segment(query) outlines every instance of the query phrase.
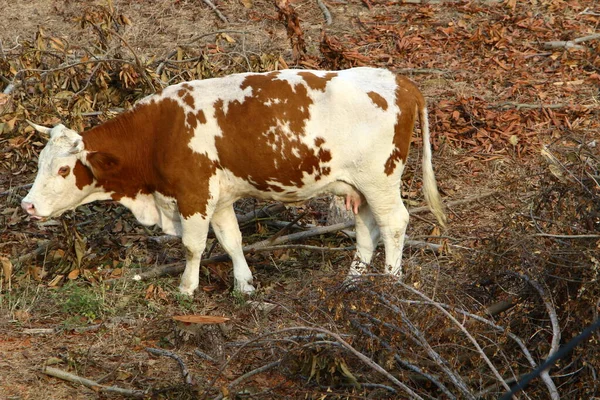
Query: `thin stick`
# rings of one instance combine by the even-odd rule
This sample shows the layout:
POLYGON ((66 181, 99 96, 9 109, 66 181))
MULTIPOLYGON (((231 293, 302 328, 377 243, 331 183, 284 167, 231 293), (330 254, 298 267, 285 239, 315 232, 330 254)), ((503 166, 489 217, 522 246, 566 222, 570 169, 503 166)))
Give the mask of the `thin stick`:
POLYGON ((543 237, 547 237, 563 239, 587 239, 600 238, 600 235, 596 234, 592 234, 572 235, 561 235, 555 234, 541 233, 537 233, 532 235, 532 236, 543 237))
POLYGON ((203 0, 203 2, 209 6, 217 15, 223 22, 228 23, 228 21, 227 19, 217 8, 210 0, 203 0))
POLYGON ((401 282, 395 283, 399 285, 407 290, 428 301, 432 302, 436 308, 437 308, 453 322, 465 335, 477 350, 499 382, 508 390, 510 390, 510 388, 493 364, 481 347, 477 341, 464 326, 461 322, 456 319, 455 317, 442 307, 436 304, 427 296, 423 293, 401 282))
POLYGON ((330 12, 325 4, 322 0, 317 0, 317 3, 319 7, 324 15, 327 26, 332 24, 332 17, 330 12))
POLYGON ((48 375, 71 382, 81 384, 93 390, 108 393, 116 393, 125 396, 140 398, 144 398, 148 396, 148 392, 139 390, 131 390, 113 386, 104 386, 95 381, 89 380, 59 369, 51 367, 43 367, 42 372, 48 375))
POLYGON ((166 350, 153 348, 146 348, 145 350, 152 354, 159 356, 166 356, 172 358, 177 361, 180 367, 184 380, 187 385, 193 385, 193 381, 192 376, 186 366, 183 360, 176 354, 172 352, 166 350))
POLYGON ((0 196, 4 195, 8 195, 13 193, 18 190, 23 189, 27 189, 31 188, 33 184, 31 183, 32 184, 27 184, 15 187, 2 192, 0 192, 0 196))
POLYGON ((569 41, 552 41, 543 43, 543 49, 550 49, 559 48, 563 47, 567 49, 571 48, 578 49, 586 49, 586 47, 578 44, 586 41, 598 39, 600 38, 600 34, 593 34, 586 36, 582 37, 569 41))
POLYGON ((411 398, 424 400, 410 388, 396 378, 374 361, 358 351, 344 340, 340 335, 323 328, 303 326, 285 328, 277 331, 269 332, 247 342, 238 349, 221 367, 220 371, 213 379, 208 387, 212 387, 231 360, 233 360, 241 351, 246 346, 256 341, 262 340, 265 337, 287 332, 302 330, 322 333, 332 337, 345 348, 367 365, 384 376, 407 393, 411 398))

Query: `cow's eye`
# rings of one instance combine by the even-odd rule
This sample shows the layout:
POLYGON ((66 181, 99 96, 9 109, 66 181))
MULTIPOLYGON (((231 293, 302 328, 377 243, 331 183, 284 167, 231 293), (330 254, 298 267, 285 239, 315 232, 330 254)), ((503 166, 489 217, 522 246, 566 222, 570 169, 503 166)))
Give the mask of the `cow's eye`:
POLYGON ((59 168, 58 173, 60 176, 65 177, 69 175, 70 171, 70 167, 68 166, 64 166, 59 168))

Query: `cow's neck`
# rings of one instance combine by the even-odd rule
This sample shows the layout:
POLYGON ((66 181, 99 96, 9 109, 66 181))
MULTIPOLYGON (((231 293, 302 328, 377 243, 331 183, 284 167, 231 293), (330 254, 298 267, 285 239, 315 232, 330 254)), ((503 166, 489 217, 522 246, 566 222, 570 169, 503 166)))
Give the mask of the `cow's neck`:
POLYGON ((135 107, 135 111, 126 112, 109 121, 82 134, 86 150, 91 153, 97 152, 110 154, 118 160, 118 164, 114 169, 102 170, 93 169, 99 185, 105 191, 112 194, 112 199, 119 200, 123 197, 135 198, 139 193, 146 194, 155 191, 155 182, 152 164, 153 138, 155 134, 152 119, 157 117, 146 105, 135 107))

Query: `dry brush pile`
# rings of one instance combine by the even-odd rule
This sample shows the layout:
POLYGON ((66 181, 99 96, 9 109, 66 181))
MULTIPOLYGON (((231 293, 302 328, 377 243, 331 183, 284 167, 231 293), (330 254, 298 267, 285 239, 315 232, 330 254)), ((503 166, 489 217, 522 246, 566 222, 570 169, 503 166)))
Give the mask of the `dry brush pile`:
MULTIPOLYGON (((473 169, 502 158, 541 158, 541 164, 530 168, 526 183, 512 182, 527 194, 509 206, 510 195, 496 190, 495 201, 505 205, 494 233, 473 231, 473 238, 457 241, 434 230, 438 251, 416 250, 408 257, 407 278, 400 283, 374 273, 349 284, 332 277, 313 283, 290 303, 302 326, 292 326, 282 321, 245 340, 222 343, 225 362, 197 349, 195 363, 213 363, 210 379, 192 379, 188 366, 177 354, 180 349, 152 354, 176 358, 183 372, 183 382, 166 389, 148 388, 133 380, 122 392, 91 382, 98 390, 138 397, 156 396, 271 397, 291 395, 387 398, 495 398, 599 317, 600 307, 600 169, 597 89, 600 82, 600 41, 586 34, 600 19, 591 2, 579 2, 570 8, 566 2, 538 1, 531 10, 520 7, 516 0, 487 6, 479 2, 404 5, 399 2, 361 1, 362 12, 345 29, 335 28, 334 3, 341 8, 345 2, 310 2, 312 8, 283 0, 274 2, 271 10, 252 10, 254 19, 268 18, 289 37, 289 49, 260 54, 248 48, 245 31, 230 28, 199 34, 161 55, 143 54, 129 43, 126 30, 133 22, 111 5, 88 7, 78 20, 80 30, 91 42, 77 45, 40 29, 34 37, 4 51, 0 60, 0 134, 2 179, 4 202, 2 241, 14 241, 25 224, 17 203, 45 140, 23 123, 27 119, 49 126, 60 121, 81 131, 130 107, 137 100, 169 84, 244 71, 268 71, 292 65, 307 68, 342 68, 360 65, 380 66, 415 76, 431 99, 432 130, 440 159, 460 156, 460 163, 473 169), (307 38, 304 12, 322 15, 334 28, 324 28, 314 43, 307 38)), ((93 269, 98 260, 84 259, 86 240, 79 235, 89 216, 64 217, 62 226, 47 228, 65 242, 60 256, 47 260, 43 242, 36 252, 22 255, 16 246, 8 258, 21 264, 33 261, 49 266, 37 280, 50 286, 62 285, 57 277, 93 282, 120 277, 121 271, 93 269)), ((529 398, 590 398, 598 394, 597 376, 600 372, 600 334, 596 333, 525 390, 529 398)), ((97 241, 107 233, 101 230, 89 234, 97 241)), ((111 222, 113 233, 125 230, 111 222)), ((2 290, 9 280, 5 269, 2 290)), ((17 285, 28 282, 15 276, 17 285)))

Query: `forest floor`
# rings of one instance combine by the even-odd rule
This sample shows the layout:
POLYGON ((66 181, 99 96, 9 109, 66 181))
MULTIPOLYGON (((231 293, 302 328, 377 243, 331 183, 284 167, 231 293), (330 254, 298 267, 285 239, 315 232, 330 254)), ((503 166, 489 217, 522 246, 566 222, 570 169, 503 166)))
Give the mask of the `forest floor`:
MULTIPOLYGON (((19 4, 0 0, 0 181, 0 399, 177 398, 498 398, 508 387, 597 319, 600 311, 600 150, 600 8, 596 1, 438 1, 354 0, 214 0, 215 12, 206 2, 187 0, 124 0, 81 2, 65 0, 40 0, 19 4), (450 222, 442 231, 431 214, 421 211, 420 134, 415 136, 402 188, 407 207, 413 210, 404 257, 404 280, 400 284, 378 274, 383 258, 380 246, 370 275, 350 289, 344 281, 352 256, 352 233, 344 230, 316 236, 269 251, 247 254, 258 291, 248 298, 233 294, 230 262, 213 262, 202 267, 200 288, 192 299, 177 293, 179 275, 132 280, 132 276, 163 265, 180 264, 185 257, 179 242, 165 239, 159 229, 142 227, 128 211, 114 202, 94 203, 45 222, 32 221, 19 206, 37 172, 37 158, 47 139, 30 128, 25 118, 46 126, 60 122, 81 131, 102 122, 167 84, 243 72, 288 68, 341 69, 356 66, 378 66, 406 75, 416 82, 428 100, 436 176, 450 222), (54 368, 96 382, 87 386, 50 376, 54 368), (177 360, 168 355, 178 356, 191 375, 188 383, 177 360)), ((600 334, 594 334, 554 366, 545 380, 536 379, 526 391, 528 398, 593 398, 600 395, 600 334)), ((309 224, 326 225, 328 199, 316 199, 298 207, 277 208, 270 216, 250 219, 242 226, 245 244, 276 236, 284 223, 304 215, 290 231, 310 230, 309 224)), ((263 208, 264 204, 247 198, 235 205, 240 214, 263 208)), ((222 252, 211 236, 212 255, 222 252)))

